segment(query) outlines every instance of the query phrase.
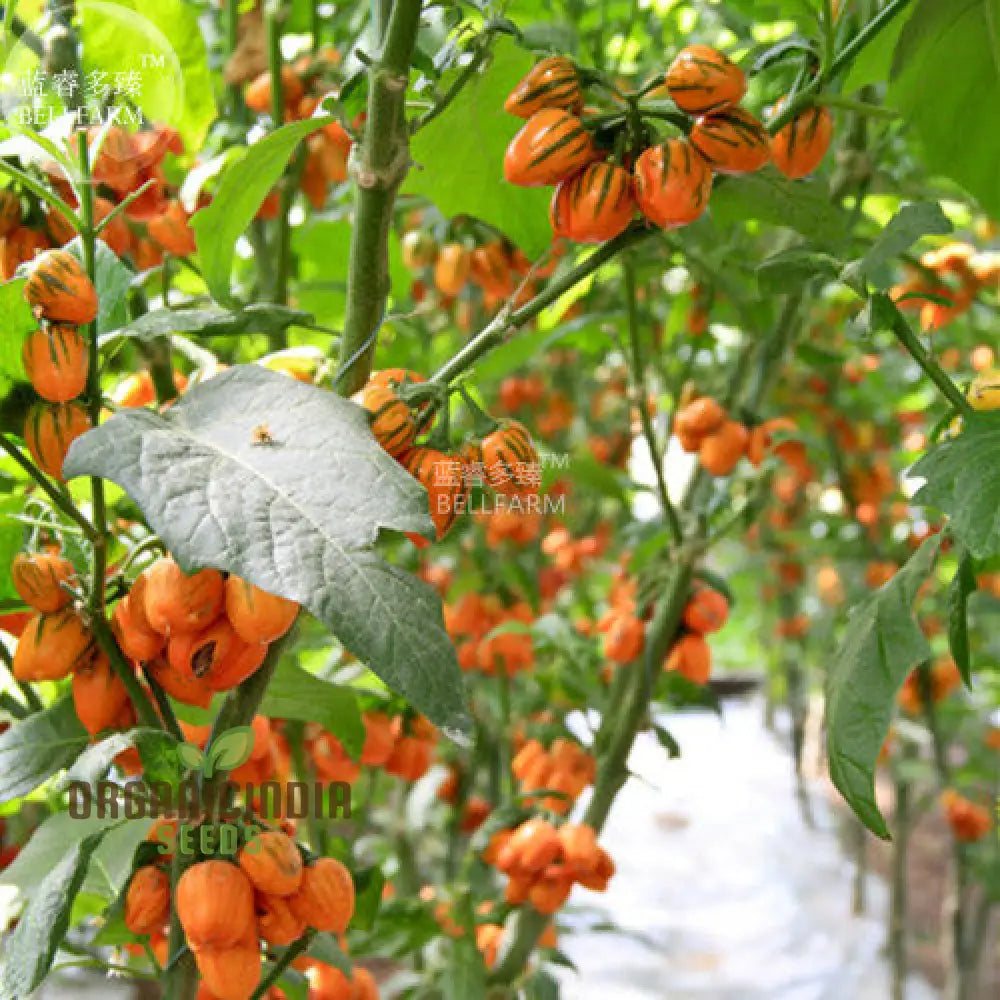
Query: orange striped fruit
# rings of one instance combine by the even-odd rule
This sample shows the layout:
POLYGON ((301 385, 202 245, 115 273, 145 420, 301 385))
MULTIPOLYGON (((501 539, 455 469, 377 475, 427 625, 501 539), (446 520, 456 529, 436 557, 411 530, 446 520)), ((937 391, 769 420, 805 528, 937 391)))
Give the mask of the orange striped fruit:
POLYGON ((411 446, 416 432, 416 422, 409 408, 392 390, 380 385, 368 383, 351 398, 368 412, 371 428, 374 436, 384 450, 394 457, 398 457, 411 446))
POLYGON ((770 138, 763 126, 753 115, 738 107, 732 107, 715 114, 707 115, 698 119, 690 134, 690 142, 716 172, 731 174, 743 174, 753 172, 764 166, 770 158, 771 152, 770 138))
POLYGON ((63 463, 70 446, 75 439, 91 428, 90 419, 85 407, 75 401, 63 404, 36 403, 30 408, 26 420, 24 434, 25 441, 36 464, 48 475, 61 480, 63 463))
POLYGON ((68 560, 52 553, 20 553, 14 558, 11 569, 11 580, 19 596, 36 611, 49 614, 60 610, 69 604, 71 596, 64 586, 75 576, 73 566, 68 560))
POLYGON ((528 490, 538 490, 540 473, 539 457, 530 434, 525 426, 516 420, 503 420, 497 428, 483 439, 481 445, 482 460, 487 480, 492 488, 502 493, 516 495, 528 490))
POLYGON ((92 322, 98 314, 98 304, 96 291, 82 265, 73 254, 64 249, 48 250, 38 257, 36 264, 25 286, 24 294, 36 315, 47 320, 83 325, 92 322))
POLYGON ((509 182, 522 186, 539 186, 556 183, 577 172, 600 155, 591 136, 579 118, 562 109, 544 109, 533 114, 508 145, 504 160, 504 175, 509 182))
POLYGON ((511 92, 504 104, 505 111, 525 119, 544 109, 564 109, 578 112, 582 106, 582 98, 578 74, 575 65, 568 59, 561 56, 552 56, 541 61, 533 67, 511 92))
POLYGON ((686 140, 675 138, 645 150, 636 161, 634 171, 636 196, 639 208, 649 221, 663 228, 670 229, 688 225, 704 212, 708 204, 712 187, 712 172, 705 160, 686 140))
POLYGON ((693 114, 702 114, 722 109, 739 102, 745 94, 747 87, 746 79, 741 69, 719 51, 709 46, 697 44, 684 48, 676 57, 667 70, 665 81, 671 97, 683 111, 693 114))
MULTIPOLYGON (((776 133, 772 139, 772 154, 775 165, 779 171, 789 178, 796 179, 806 176, 816 170, 824 158, 830 146, 833 132, 833 118, 828 109, 814 106, 805 110, 776 133)), ((776 108, 780 108, 780 101, 776 108)))
POLYGON ((459 457, 426 447, 417 447, 398 458, 401 464, 428 492, 430 514, 436 530, 436 536, 439 540, 444 537, 453 525, 463 504, 467 489, 464 464, 459 457))
POLYGON ((555 190, 550 207, 550 219, 555 235, 569 238, 579 242, 601 242, 615 237, 627 227, 635 213, 636 207, 632 178, 624 168, 610 163, 594 163, 588 165, 579 173, 561 182, 555 190))
POLYGON ((89 368, 88 345, 74 325, 52 324, 34 331, 27 336, 22 347, 22 362, 29 381, 41 397, 49 402, 60 403, 67 402, 82 394, 86 386, 89 368))

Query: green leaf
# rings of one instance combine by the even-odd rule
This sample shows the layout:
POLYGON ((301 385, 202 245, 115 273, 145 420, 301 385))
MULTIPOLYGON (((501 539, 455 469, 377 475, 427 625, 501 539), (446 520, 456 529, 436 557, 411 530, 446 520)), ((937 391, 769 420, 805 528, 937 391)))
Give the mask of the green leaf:
POLYGON ((914 478, 922 478, 926 481, 913 498, 914 503, 936 508, 949 516, 951 532, 965 545, 973 559, 984 559, 1000 553, 1000 414, 975 414, 964 419, 962 431, 957 437, 934 444, 913 467, 910 474, 914 478))
POLYGON ((960 183, 976 198, 985 212, 992 216, 1000 215, 1000 173, 994 168, 1000 157, 1000 132, 995 127, 994 110, 1000 103, 1000 0, 955 0, 951 2, 925 2, 916 5, 900 36, 894 59, 893 80, 886 97, 889 105, 899 110, 920 139, 927 167, 960 183))
POLYGON ((927 539, 896 576, 852 611, 846 635, 830 666, 828 685, 828 749, 831 779, 859 818, 876 835, 888 840, 889 832, 875 799, 874 774, 876 761, 887 734, 897 692, 911 670, 931 655, 931 647, 913 616, 912 606, 916 593, 930 573, 941 544, 940 534, 927 539))
POLYGON ((864 47, 854 60, 843 84, 843 93, 847 96, 867 86, 889 82, 894 53, 910 12, 905 10, 897 16, 870 42, 864 47))
MULTIPOLYGON (((95 260, 95 286, 99 300, 99 310, 97 321, 99 333, 104 333, 123 324, 127 318, 126 309, 127 296, 134 274, 103 241, 97 241, 95 260)), ((78 237, 66 246, 83 263, 83 254, 81 239, 78 237)))
POLYGON ((71 765, 88 744, 88 735, 76 716, 72 698, 66 697, 52 706, 14 725, 0 736, 0 802, 6 802, 29 793, 58 771, 71 765))
POLYGON ((306 954, 327 964, 332 965, 349 977, 352 972, 352 965, 350 960, 344 953, 335 936, 329 933, 322 932, 315 935, 307 950, 306 954))
POLYGON ((198 747, 188 743, 179 743, 176 748, 176 754, 182 765, 189 770, 195 770, 201 767, 204 757, 203 753, 198 747))
POLYGON ((486 974, 482 957, 471 938, 466 935, 455 940, 450 953, 450 961, 443 972, 442 993, 443 1000, 468 1000, 486 996, 486 974))
POLYGON ((560 996, 559 983, 544 967, 539 967, 526 984, 525 1000, 559 1000, 560 996))
POLYGON ((355 908, 351 920, 351 927, 368 932, 374 927, 381 906, 385 879, 382 869, 376 866, 354 873, 355 893, 355 908))
POLYGON ((875 286, 882 291, 892 286, 894 279, 888 265, 922 237, 929 234, 944 235, 952 232, 953 226, 937 202, 905 203, 890 220, 861 262, 861 270, 875 286))
POLYGON ((357 696, 351 689, 325 681, 304 670, 286 657, 279 664, 264 696, 259 712, 267 717, 318 723, 336 736, 349 756, 356 760, 360 754, 365 738, 365 729, 357 696))
POLYGON ((750 219, 777 226, 793 229, 819 246, 835 249, 848 241, 850 229, 848 216, 830 199, 828 185, 817 179, 791 181, 770 168, 754 174, 728 178, 713 190, 710 210, 713 221, 722 229, 750 219))
POLYGON ((281 176, 299 142, 334 119, 327 117, 310 119, 283 126, 250 147, 243 156, 227 165, 211 203, 193 216, 189 222, 194 230, 204 278, 214 299, 222 304, 235 304, 230 287, 230 276, 236 241, 247 229, 264 199, 281 176))
POLYGON ((25 381, 25 376, 21 360, 21 348, 24 338, 39 327, 23 294, 26 279, 17 279, 0 285, 0 319, 3 329, 3 335, 0 339, 0 395, 6 394, 12 384, 17 381, 25 381))
POLYGON ((96 782, 104 778, 116 757, 122 752, 130 747, 136 746, 145 760, 144 749, 149 751, 157 744, 173 745, 177 742, 173 737, 163 731, 149 728, 137 728, 124 732, 116 733, 85 749, 66 774, 64 783, 67 784, 71 781, 80 782, 93 786, 96 782))
POLYGON ((208 65, 204 37, 196 9, 184 0, 159 0, 154 4, 141 0, 115 0, 114 4, 83 4, 80 12, 81 38, 85 71, 106 70, 112 82, 119 73, 136 72, 142 88, 132 97, 147 119, 176 127, 191 154, 199 151, 209 127, 216 117, 213 79, 208 65))
POLYGON ((249 759, 254 747, 254 734, 251 726, 240 726, 226 730, 213 740, 206 752, 205 776, 210 777, 219 770, 231 771, 239 767, 249 759))
POLYGON ((779 294, 797 291, 805 284, 816 277, 835 278, 839 270, 838 262, 831 255, 804 249, 792 249, 774 255, 764 260, 756 269, 758 287, 761 294, 779 294))
POLYGON ((312 316, 308 313, 271 303, 256 303, 239 310, 229 310, 217 307, 169 309, 156 309, 106 335, 106 341, 124 337, 146 342, 166 335, 192 333, 203 337, 248 334, 269 334, 283 331, 293 325, 311 321, 312 316))
MULTIPOLYGON (((510 38, 502 38, 495 44, 491 64, 467 84, 445 113, 417 132, 411 143, 411 155, 415 163, 403 187, 406 193, 422 195, 431 200, 446 217, 467 214, 499 228, 530 257, 535 258, 548 247, 553 236, 548 221, 549 188, 521 188, 504 181, 503 162, 506 146, 525 122, 503 111, 505 98, 536 61, 534 56, 518 47, 510 38)), ((441 83, 445 89, 450 82, 448 76, 441 83)))
POLYGON ((34 888, 13 932, 5 942, 3 964, 0 970, 0 995, 7 997, 28 997, 49 971, 56 953, 67 932, 72 906, 83 884, 91 858, 105 834, 98 831, 74 843, 63 857, 34 888))
POLYGON ((682 752, 681 748, 676 739, 666 728, 658 724, 654 724, 654 732, 660 745, 666 752, 669 759, 679 758, 682 752))
POLYGON ((366 665, 441 727, 462 727, 465 719, 464 681, 443 624, 440 599, 432 587, 382 560, 373 548, 380 528, 431 534, 426 491, 377 445, 361 408, 333 394, 257 366, 236 366, 195 387, 163 414, 147 410, 124 410, 74 442, 65 466, 67 476, 101 475, 125 488, 185 571, 210 566, 237 574, 268 591, 292 599, 309 609, 366 665), (266 424, 274 443, 256 445, 253 431, 266 424))
POLYGON ((950 650, 965 684, 971 687, 971 667, 968 628, 968 597, 977 591, 974 563, 968 553, 963 551, 954 577, 948 591, 948 633, 950 650))
POLYGON ((0 570, 0 600, 13 599, 20 604, 21 600, 14 587, 9 569, 15 557, 22 547, 24 539, 24 526, 13 517, 22 513, 25 505, 25 497, 13 494, 8 496, 0 497, 0 570))

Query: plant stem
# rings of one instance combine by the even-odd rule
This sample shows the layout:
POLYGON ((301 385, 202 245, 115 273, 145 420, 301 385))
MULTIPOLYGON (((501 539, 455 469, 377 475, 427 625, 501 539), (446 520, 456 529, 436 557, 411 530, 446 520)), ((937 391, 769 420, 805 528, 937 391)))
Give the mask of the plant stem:
POLYGON ((679 544, 683 537, 683 531, 675 508, 670 498, 664 475, 662 457, 651 418, 647 407, 645 369, 642 348, 636 284, 635 262, 630 252, 623 255, 623 270, 625 282, 628 333, 631 357, 630 370, 634 391, 634 405, 637 409, 644 437, 655 473, 661 508, 675 543, 679 544))
MULTIPOLYGON (((231 59, 238 46, 239 22, 239 8, 240 0, 225 0, 225 21, 226 51, 231 59)), ((242 97, 239 85, 235 82, 228 85, 229 113, 233 118, 237 119, 241 117, 243 109, 242 97)))
POLYGON ((433 375, 431 381, 446 386, 470 368, 482 357, 501 344, 511 335, 582 280, 615 257, 617 253, 650 237, 654 230, 635 225, 602 246, 561 278, 548 284, 545 289, 523 306, 513 311, 502 309, 493 320, 462 349, 433 375))
POLYGON ((184 742, 184 736, 172 707, 166 694, 149 669, 143 666, 143 674, 157 704, 165 729, 179 741, 184 742))
POLYGON ((340 363, 346 370, 339 387, 342 395, 350 396, 366 382, 371 370, 377 333, 384 316, 389 289, 388 239, 397 192, 409 168, 408 130, 404 116, 405 98, 421 12, 421 0, 395 0, 380 36, 381 53, 369 70, 369 93, 364 136, 352 154, 351 173, 355 183, 355 213, 350 252, 344 333, 340 347, 340 363))
POLYGON ((307 951, 315 935, 315 931, 310 930, 285 950, 268 974, 262 981, 253 994, 250 1000, 261 1000, 266 996, 269 989, 276 984, 285 971, 289 968, 294 960, 307 951))
POLYGON ((955 409, 964 417, 971 416, 974 411, 966 398, 951 379, 938 364, 924 347, 917 336, 913 332, 902 313, 886 295, 880 293, 879 298, 888 305, 892 331, 902 345, 955 409))
MULTIPOLYGON (((92 584, 88 609, 92 617, 103 617, 105 613, 105 595, 104 584, 107 566, 107 525, 103 479, 93 475, 90 479, 92 502, 92 514, 95 533, 92 539, 92 584)), ((77 133, 81 175, 81 224, 80 233, 85 269, 90 281, 96 287, 96 250, 94 196, 86 130, 77 133)), ((89 364, 87 384, 87 397, 91 425, 95 428, 99 425, 101 417, 100 358, 98 344, 98 326, 96 320, 86 328, 89 339, 89 364)))
POLYGON ((153 728, 164 728, 164 723, 160 718, 152 702, 139 682, 131 665, 121 650, 115 636, 103 614, 98 614, 91 618, 89 624, 95 638, 110 662, 112 668, 122 681, 134 706, 139 721, 144 725, 153 728))

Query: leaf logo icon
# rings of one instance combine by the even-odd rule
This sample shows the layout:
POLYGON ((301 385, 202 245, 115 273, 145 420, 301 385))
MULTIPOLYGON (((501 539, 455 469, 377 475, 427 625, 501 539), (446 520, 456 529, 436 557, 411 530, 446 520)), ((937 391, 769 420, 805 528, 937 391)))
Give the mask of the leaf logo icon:
POLYGON ((238 767, 249 759, 254 746, 254 734, 251 726, 243 726, 228 730, 218 736, 207 748, 202 768, 206 778, 211 778, 216 771, 223 770, 229 771, 238 767))
POLYGON ((188 743, 179 743, 175 749, 177 757, 181 764, 188 770, 195 770, 201 767, 203 760, 203 755, 200 749, 195 745, 188 743))

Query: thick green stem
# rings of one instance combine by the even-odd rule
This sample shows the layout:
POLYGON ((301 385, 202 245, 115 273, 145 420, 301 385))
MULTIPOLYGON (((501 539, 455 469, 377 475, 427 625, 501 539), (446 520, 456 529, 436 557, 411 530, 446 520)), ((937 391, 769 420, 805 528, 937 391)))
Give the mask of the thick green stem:
POLYGON ((408 128, 404 116, 405 100, 421 10, 420 0, 395 0, 381 36, 381 54, 369 70, 369 92, 364 137, 352 153, 351 173, 355 182, 355 213, 349 262, 346 313, 339 359, 344 372, 339 388, 343 395, 350 395, 362 387, 370 373, 378 332, 384 316, 389 289, 388 239, 397 192, 409 168, 408 128))
POLYGON ((932 357, 912 330, 902 313, 887 297, 883 296, 891 322, 892 331, 902 345, 945 397, 958 412, 964 416, 971 416, 973 411, 968 401, 957 386, 932 357))

